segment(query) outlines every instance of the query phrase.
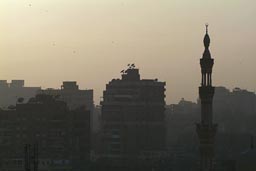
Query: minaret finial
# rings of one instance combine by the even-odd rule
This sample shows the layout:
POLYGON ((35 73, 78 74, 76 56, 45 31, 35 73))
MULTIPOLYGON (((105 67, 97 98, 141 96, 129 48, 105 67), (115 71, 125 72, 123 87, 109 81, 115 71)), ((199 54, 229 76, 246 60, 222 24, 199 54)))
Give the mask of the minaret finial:
MULTIPOLYGON (((209 24, 207 22, 205 25, 206 29, 206 33, 204 37, 204 43, 205 49, 209 50, 208 49, 210 44, 210 38, 208 34, 208 28, 209 24)), ((206 55, 209 56, 211 55, 206 55)))
POLYGON ((207 23, 205 24, 206 28, 206 34, 208 34, 208 28, 209 24, 207 23))

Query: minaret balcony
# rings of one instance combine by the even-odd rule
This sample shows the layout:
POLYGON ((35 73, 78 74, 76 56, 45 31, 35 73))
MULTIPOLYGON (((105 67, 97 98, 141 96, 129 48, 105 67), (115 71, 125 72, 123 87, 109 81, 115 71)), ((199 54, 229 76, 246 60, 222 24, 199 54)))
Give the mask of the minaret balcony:
POLYGON ((217 128, 218 126, 217 124, 209 125, 198 124, 196 125, 197 127, 197 132, 201 143, 204 144, 212 144, 214 143, 214 139, 217 132, 217 128))

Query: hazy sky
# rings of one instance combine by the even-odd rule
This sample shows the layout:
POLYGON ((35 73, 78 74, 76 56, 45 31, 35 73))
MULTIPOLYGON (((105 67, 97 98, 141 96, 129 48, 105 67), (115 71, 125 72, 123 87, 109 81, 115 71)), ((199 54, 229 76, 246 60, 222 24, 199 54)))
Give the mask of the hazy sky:
POLYGON ((250 0, 114 0, 0 0, 0 79, 26 79, 26 86, 37 86, 59 88, 63 80, 77 80, 81 88, 93 88, 95 92, 95 100, 97 104, 107 81, 120 77, 120 71, 126 68, 127 63, 135 63, 140 69, 142 78, 156 78, 167 83, 167 103, 175 103, 182 98, 195 101, 198 96, 198 87, 200 83, 200 71, 199 60, 204 50, 202 41, 205 31, 204 24, 208 21, 211 40, 211 52, 216 61, 213 70, 213 84, 226 86, 230 88, 239 87, 255 91, 256 85, 256 0, 250 0))

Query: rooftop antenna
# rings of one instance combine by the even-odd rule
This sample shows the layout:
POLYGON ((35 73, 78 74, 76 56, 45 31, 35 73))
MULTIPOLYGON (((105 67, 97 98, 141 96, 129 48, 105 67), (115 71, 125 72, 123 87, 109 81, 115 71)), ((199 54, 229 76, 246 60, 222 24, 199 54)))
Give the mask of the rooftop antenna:
POLYGON ((206 34, 208 34, 208 28, 209 24, 207 23, 205 24, 206 28, 206 34))

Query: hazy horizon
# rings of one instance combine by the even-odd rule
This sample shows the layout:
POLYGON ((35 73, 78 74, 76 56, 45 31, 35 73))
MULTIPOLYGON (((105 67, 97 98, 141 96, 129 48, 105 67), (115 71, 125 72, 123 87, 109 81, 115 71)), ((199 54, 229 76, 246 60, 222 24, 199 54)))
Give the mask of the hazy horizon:
POLYGON ((42 88, 60 88, 62 81, 69 80, 77 81, 81 89, 94 89, 94 101, 98 103, 106 84, 114 78, 120 78, 120 71, 126 68, 127 63, 135 63, 140 70, 141 78, 150 79, 158 78, 159 81, 166 81, 166 103, 176 103, 183 97, 188 100, 196 101, 198 94, 198 88, 201 76, 199 62, 204 49, 202 41, 205 33, 204 23, 209 23, 209 32, 211 39, 211 44, 210 48, 212 56, 215 60, 215 64, 213 68, 213 86, 225 86, 230 89, 238 87, 252 91, 256 91, 256 83, 254 74, 256 73, 256 30, 256 22, 254 18, 256 14, 256 2, 251 0, 240 1, 232 0, 221 1, 199 0, 190 1, 180 0, 161 0, 157 1, 151 0, 62 0, 1 0, 0 5, 1 34, 0 43, 0 80, 24 79, 27 86, 42 86, 42 88))

